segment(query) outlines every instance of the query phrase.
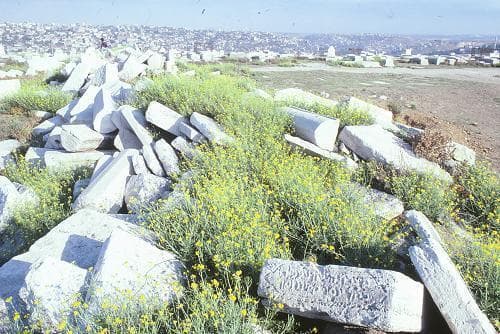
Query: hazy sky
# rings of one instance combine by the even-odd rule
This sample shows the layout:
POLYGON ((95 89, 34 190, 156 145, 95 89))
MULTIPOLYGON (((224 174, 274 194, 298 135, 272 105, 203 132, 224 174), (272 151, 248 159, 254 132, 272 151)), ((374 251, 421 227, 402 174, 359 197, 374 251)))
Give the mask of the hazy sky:
POLYGON ((281 32, 317 32, 350 33, 370 32, 416 34, 500 34, 500 0, 483 0, 479 1, 461 0, 263 0, 75 0, 0 0, 0 21, 15 22, 31 21, 46 23, 68 23, 83 22, 95 24, 139 24, 156 25, 202 29, 209 28, 231 30, 251 30, 281 32))

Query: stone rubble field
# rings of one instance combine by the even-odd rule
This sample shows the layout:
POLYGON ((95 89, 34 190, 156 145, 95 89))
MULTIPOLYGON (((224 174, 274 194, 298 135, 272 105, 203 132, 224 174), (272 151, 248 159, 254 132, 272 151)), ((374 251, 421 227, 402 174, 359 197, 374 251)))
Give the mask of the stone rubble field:
MULTIPOLYGON (((74 94, 75 99, 52 115, 45 115, 44 120, 33 129, 33 135, 42 139, 43 145, 28 147, 24 156, 27 163, 50 169, 93 169, 92 176, 77 181, 73 190, 72 214, 21 254, 0 243, 0 333, 10 333, 15 312, 32 315, 24 322, 39 325, 50 332, 68 317, 68 310, 76 295, 88 304, 87 315, 100 314, 103 300, 120 302, 120 290, 144 297, 150 305, 161 305, 182 297, 182 288, 186 285, 185 266, 174 253, 159 248, 157 237, 140 223, 141 210, 159 200, 170 200, 174 207, 182 207, 182 195, 176 187, 177 174, 189 179, 189 171, 182 171, 182 161, 197 159, 202 145, 231 146, 236 139, 211 117, 195 112, 187 117, 156 101, 151 102, 145 111, 128 104, 137 92, 149 86, 146 71, 162 71, 166 62, 164 57, 154 52, 126 51, 111 59, 100 57, 97 53, 84 55, 80 62, 67 64, 64 69, 69 76, 61 90, 74 94)), ((380 219, 389 220, 402 216, 419 236, 403 251, 410 259, 419 277, 409 277, 396 271, 335 265, 319 265, 311 262, 269 258, 261 268, 258 295, 263 306, 282 305, 281 311, 307 318, 389 332, 425 332, 427 324, 426 311, 429 302, 434 303, 452 333, 496 333, 495 328, 481 310, 443 246, 438 233, 425 215, 415 210, 406 211, 403 202, 394 196, 353 182, 350 191, 361 194, 380 219)), ((294 99, 333 106, 338 105, 366 110, 374 120, 374 125, 353 125, 341 127, 339 120, 296 107, 283 107, 281 111, 292 119, 293 133, 285 134, 284 141, 307 155, 341 163, 350 170, 356 170, 360 161, 372 161, 401 170, 428 173, 445 182, 452 183, 452 175, 437 164, 417 156, 407 141, 421 130, 393 122, 391 112, 351 97, 339 102, 323 98, 301 90, 291 88, 276 92, 273 96, 257 89, 250 94, 279 102, 294 99)), ((0 175, 0 235, 12 224, 14 209, 38 203, 37 195, 27 187, 0 175)), ((0 170, 16 161, 16 153, 23 145, 15 140, 0 141, 0 170)), ((453 156, 455 163, 475 164, 474 151, 456 144, 453 156)), ((0 97, 20 88, 19 79, 0 80, 0 97)))

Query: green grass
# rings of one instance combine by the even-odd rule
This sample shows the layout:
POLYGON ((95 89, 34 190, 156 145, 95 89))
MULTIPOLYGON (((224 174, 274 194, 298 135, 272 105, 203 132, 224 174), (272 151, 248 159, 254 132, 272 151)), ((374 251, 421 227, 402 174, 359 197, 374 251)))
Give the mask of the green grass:
POLYGON ((21 88, 18 92, 3 98, 0 102, 0 109, 12 113, 22 113, 26 114, 33 110, 40 110, 54 113, 72 100, 72 95, 67 93, 61 92, 60 89, 49 86, 42 81, 36 79, 23 81, 21 88))

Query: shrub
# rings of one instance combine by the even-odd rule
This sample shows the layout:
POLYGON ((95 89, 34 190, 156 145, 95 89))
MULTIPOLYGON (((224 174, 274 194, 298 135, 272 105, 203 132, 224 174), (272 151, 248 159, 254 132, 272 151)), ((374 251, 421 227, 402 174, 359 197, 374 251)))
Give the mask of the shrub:
POLYGON ((416 154, 429 160, 437 163, 442 165, 445 161, 449 159, 450 153, 449 149, 450 137, 438 129, 427 128, 421 136, 417 136, 412 143, 413 149, 416 154))
POLYGON ((6 97, 0 101, 0 110, 6 110, 10 112, 14 112, 16 111, 26 113, 33 110, 41 110, 54 113, 61 108, 70 102, 72 98, 70 94, 62 92, 57 88, 51 87, 37 80, 24 81, 21 88, 18 92, 6 97))
POLYGON ((53 171, 43 168, 32 166, 21 157, 18 157, 17 165, 12 164, 7 166, 4 172, 5 176, 13 182, 22 184, 33 190, 39 198, 39 204, 35 207, 21 208, 14 212, 14 222, 15 228, 22 231, 22 235, 27 248, 35 241, 46 233, 69 215, 71 211, 73 185, 78 179, 83 178, 90 174, 89 171, 78 171, 74 172, 66 171, 53 171))
POLYGON ((461 213, 466 222, 470 223, 474 227, 489 231, 494 231, 499 232, 500 228, 500 180, 497 174, 485 163, 478 163, 474 166, 464 166, 457 177, 457 183, 459 184, 460 204, 461 213))
POLYGON ((447 183, 427 174, 421 174, 414 172, 399 174, 395 174, 389 178, 390 187, 395 196, 401 199, 407 207, 423 212, 430 220, 441 220, 452 215, 454 210, 456 197, 455 192, 451 189, 447 183))

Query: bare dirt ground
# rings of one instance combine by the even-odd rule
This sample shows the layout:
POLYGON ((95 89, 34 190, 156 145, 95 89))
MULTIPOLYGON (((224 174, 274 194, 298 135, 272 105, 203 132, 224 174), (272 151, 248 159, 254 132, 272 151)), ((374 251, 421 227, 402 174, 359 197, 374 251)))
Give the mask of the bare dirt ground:
POLYGON ((479 157, 490 161, 496 170, 500 172, 500 68, 483 68, 437 67, 415 68, 407 67, 385 68, 356 68, 334 67, 319 63, 309 63, 304 65, 291 68, 285 68, 274 66, 252 67, 254 77, 266 87, 272 89, 295 87, 317 93, 328 93, 331 99, 338 99, 347 95, 353 95, 386 108, 391 105, 400 111, 395 118, 424 127, 437 127, 441 129, 455 140, 475 149, 479 157))

